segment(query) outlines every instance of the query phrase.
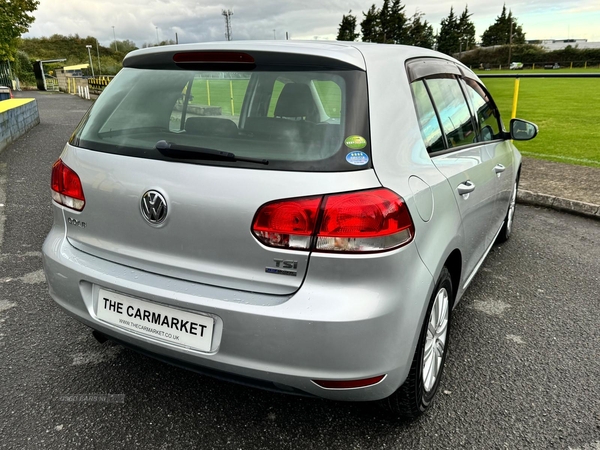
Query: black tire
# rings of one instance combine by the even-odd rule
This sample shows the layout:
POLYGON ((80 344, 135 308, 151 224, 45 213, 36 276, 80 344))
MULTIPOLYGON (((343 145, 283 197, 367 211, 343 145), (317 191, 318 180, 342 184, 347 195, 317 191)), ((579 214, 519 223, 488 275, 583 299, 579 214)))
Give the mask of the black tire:
POLYGON ((516 205, 516 198, 518 187, 519 179, 518 175, 513 186, 513 192, 511 193, 511 197, 508 209, 506 215, 504 219, 504 223, 500 232, 496 240, 496 244, 500 244, 506 242, 510 237, 512 233, 514 221, 514 216, 516 205))
POLYGON ((383 400, 384 406, 395 415, 408 419, 415 419, 424 413, 430 406, 439 387, 449 346, 450 327, 452 315, 451 310, 453 298, 452 281, 448 269, 444 266, 429 303, 425 319, 422 325, 419 339, 408 376, 403 385, 389 397, 383 400), (445 343, 440 365, 435 381, 428 391, 426 391, 423 374, 423 362, 428 325, 436 297, 442 289, 446 289, 448 300, 448 314, 445 343))

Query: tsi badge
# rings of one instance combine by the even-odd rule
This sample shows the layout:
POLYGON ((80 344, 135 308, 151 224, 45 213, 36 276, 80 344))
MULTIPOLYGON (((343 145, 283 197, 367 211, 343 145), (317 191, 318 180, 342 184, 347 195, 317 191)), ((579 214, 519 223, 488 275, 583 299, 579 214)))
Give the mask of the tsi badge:
POLYGON ((78 226, 76 227, 86 228, 87 225, 86 222, 76 219, 69 217, 68 216, 67 221, 70 225, 78 226))
POLYGON ((264 272, 283 275, 296 276, 297 274, 297 270, 298 262, 293 260, 274 259, 275 267, 266 267, 264 272))

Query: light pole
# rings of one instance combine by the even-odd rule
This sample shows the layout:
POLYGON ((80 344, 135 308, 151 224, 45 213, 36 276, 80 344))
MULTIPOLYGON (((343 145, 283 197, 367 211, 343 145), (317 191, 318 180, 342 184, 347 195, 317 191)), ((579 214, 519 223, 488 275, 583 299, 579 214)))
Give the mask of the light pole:
POLYGON ((98 64, 99 76, 101 76, 101 65, 99 49, 99 44, 97 38, 96 40, 97 56, 98 60, 98 64))
POLYGON ((274 40, 276 40, 276 29, 273 29, 274 36, 274 40))
POLYGON ((157 47, 159 45, 159 41, 158 28, 159 27, 155 26, 156 32, 156 43, 157 47))
POLYGON ((92 77, 94 77, 94 72, 92 60, 91 55, 91 51, 92 45, 86 45, 87 51, 88 49, 88 54, 89 58, 90 66, 92 73, 92 77))
POLYGON ((508 61, 509 67, 510 67, 512 56, 512 47, 513 29, 513 22, 511 18, 511 24, 509 40, 509 46, 508 61))
POLYGON ((116 38, 115 30, 115 26, 112 26, 113 30, 113 35, 115 46, 115 51, 118 52, 118 48, 116 38))

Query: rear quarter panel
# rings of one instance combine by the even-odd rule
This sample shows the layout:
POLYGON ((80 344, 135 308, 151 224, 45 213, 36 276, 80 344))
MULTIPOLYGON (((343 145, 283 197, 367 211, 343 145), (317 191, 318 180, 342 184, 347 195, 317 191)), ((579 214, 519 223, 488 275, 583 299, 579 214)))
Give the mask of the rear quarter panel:
MULTIPOLYGON (((449 183, 431 161, 422 139, 405 68, 405 59, 399 51, 397 57, 389 57, 393 53, 383 46, 369 52, 366 58, 370 111, 372 156, 374 169, 383 186, 388 187, 403 197, 411 213, 416 228, 415 241, 420 257, 432 275, 435 284, 447 258, 453 250, 462 248, 464 238, 460 215, 449 183), (417 176, 428 185, 433 206, 430 217, 422 217, 416 205, 422 201, 423 194, 413 190, 409 184, 410 176, 417 176)), ((429 299, 424 299, 423 315, 429 299)))

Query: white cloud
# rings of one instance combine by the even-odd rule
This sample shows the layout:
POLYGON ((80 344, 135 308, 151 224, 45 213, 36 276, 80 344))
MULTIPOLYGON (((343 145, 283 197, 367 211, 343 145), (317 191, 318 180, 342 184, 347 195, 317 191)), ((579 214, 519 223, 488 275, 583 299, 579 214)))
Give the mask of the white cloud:
MULTIPOLYGON (((36 20, 26 36, 49 36, 53 34, 96 36, 103 45, 107 45, 113 38, 113 25, 117 39, 130 39, 140 46, 145 42, 156 42, 156 27, 158 27, 159 40, 174 39, 177 31, 180 43, 224 40, 225 27, 221 9, 233 9, 232 25, 233 39, 272 39, 274 28, 278 39, 283 39, 287 30, 294 39, 335 38, 341 17, 351 9, 358 17, 358 23, 362 18, 361 11, 366 11, 374 0, 304 0, 300 1, 262 0, 245 0, 241 3, 216 3, 206 0, 42 0, 35 14, 36 20)), ((537 39, 542 38, 575 37, 600 40, 600 33, 596 25, 600 19, 600 4, 595 0, 520 0, 507 5, 523 26, 528 38, 537 39)), ((458 14, 464 9, 466 3, 434 0, 409 1, 405 3, 407 15, 412 15, 417 9, 425 14, 425 18, 437 29, 442 18, 447 16, 452 5, 458 14)), ((479 36, 501 11, 502 2, 490 2, 486 0, 472 0, 468 5, 479 36)), ((374 2, 380 7, 383 0, 374 2)))

